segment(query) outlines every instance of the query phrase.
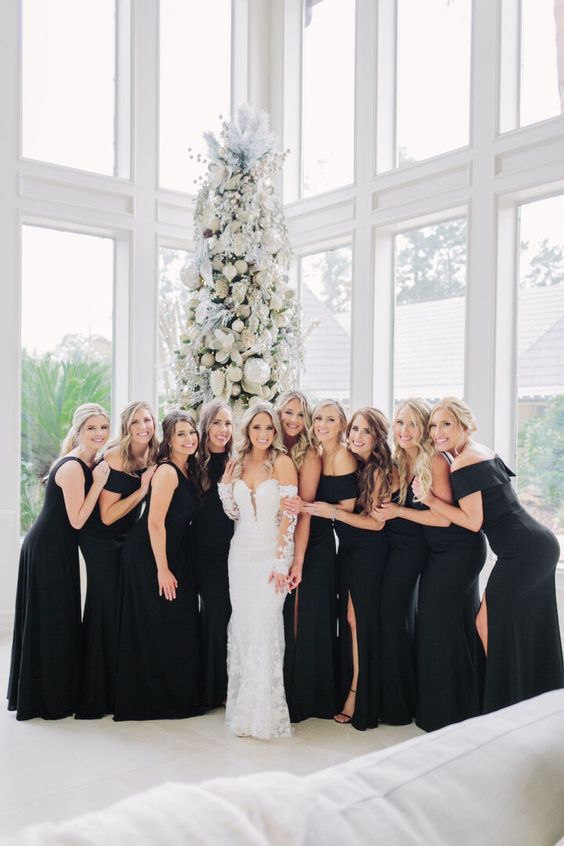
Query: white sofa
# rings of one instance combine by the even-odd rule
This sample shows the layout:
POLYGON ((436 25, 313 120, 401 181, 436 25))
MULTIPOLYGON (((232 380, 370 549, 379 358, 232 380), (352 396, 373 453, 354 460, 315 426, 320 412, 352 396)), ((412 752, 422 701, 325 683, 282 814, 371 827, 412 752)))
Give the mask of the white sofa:
POLYGON ((245 777, 213 780, 198 785, 166 783, 101 811, 58 825, 50 823, 27 829, 9 841, 12 846, 155 846, 178 846, 182 844, 207 844, 237 846, 355 846, 362 843, 389 846, 553 846, 564 834, 564 690, 550 693, 487 716, 477 718, 304 777, 281 773, 262 773, 245 777))

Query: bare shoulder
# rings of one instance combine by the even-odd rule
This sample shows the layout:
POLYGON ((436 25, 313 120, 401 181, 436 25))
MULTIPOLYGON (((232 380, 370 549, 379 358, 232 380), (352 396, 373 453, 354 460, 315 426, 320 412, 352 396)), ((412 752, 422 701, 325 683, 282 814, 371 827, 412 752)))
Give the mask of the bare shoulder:
POLYGON ((477 443, 473 443, 465 448, 463 452, 456 456, 452 464, 452 471, 491 459, 495 457, 495 453, 485 445, 477 443))
POLYGON ((80 480, 84 479, 84 470, 80 460, 69 460, 71 461, 66 461, 55 471, 55 481, 58 485, 60 481, 80 480))
POLYGON ((357 462, 354 456, 345 447, 341 447, 337 452, 334 459, 334 465, 335 475, 341 475, 354 472, 357 467, 357 462))
POLYGON ((321 457, 319 451, 314 447, 310 447, 307 451, 303 462, 303 466, 314 467, 321 469, 322 463, 321 457))
POLYGON ((284 454, 277 457, 274 464, 275 475, 279 482, 283 484, 297 484, 297 472, 294 464, 291 458, 288 455, 284 454))
POLYGON ((104 455, 104 459, 111 469, 117 471, 123 471, 123 460, 120 454, 119 447, 115 446, 108 450, 104 455))
POLYGON ((451 467, 445 457, 441 454, 434 454, 431 459, 431 468, 433 477, 449 476, 451 467))
POLYGON ((168 487, 176 487, 178 484, 178 476, 175 468, 169 463, 162 463, 157 468, 153 476, 152 483, 153 486, 161 484, 168 487))

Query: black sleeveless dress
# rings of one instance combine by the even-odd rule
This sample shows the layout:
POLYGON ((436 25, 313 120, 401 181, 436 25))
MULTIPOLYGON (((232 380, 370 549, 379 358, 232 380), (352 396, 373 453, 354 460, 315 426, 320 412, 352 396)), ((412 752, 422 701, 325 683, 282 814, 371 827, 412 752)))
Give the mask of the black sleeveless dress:
MULTIPOLYGON (((132 511, 108 526, 102 523, 98 503, 79 535, 80 547, 85 560, 87 575, 87 588, 83 619, 83 659, 81 689, 76 717, 80 719, 100 718, 113 713, 115 696, 115 681, 119 620, 122 546, 128 533, 136 523, 141 513, 143 503, 139 502, 132 511)), ((140 488, 142 469, 133 476, 125 472, 111 469, 104 489, 126 498, 140 488)))
POLYGON ((58 719, 72 715, 77 707, 81 654, 81 614, 78 533, 69 522, 62 489, 55 481, 56 471, 68 461, 77 461, 83 470, 85 496, 92 485, 92 471, 81 459, 67 455, 52 468, 47 481, 43 507, 37 519, 25 538, 21 550, 17 588, 14 629, 8 692, 8 709, 17 711, 18 721, 33 718, 58 719))
MULTIPOLYGON (((448 527, 422 527, 430 552, 420 579, 416 630, 417 658, 417 685, 416 724, 427 732, 478 715, 481 711, 481 686, 483 675, 483 652, 476 629, 475 620, 479 607, 479 575, 486 559, 487 547, 483 532, 473 532, 452 524, 448 527)), ((451 456, 444 454, 447 461, 451 462, 451 456)))
POLYGON ((191 530, 189 524, 199 505, 196 485, 172 464, 178 476, 178 485, 175 490, 165 519, 167 561, 178 583, 176 600, 170 601, 159 595, 157 569, 151 546, 148 525, 150 493, 145 511, 126 539, 122 549, 123 594, 118 653, 114 720, 136 720, 190 717, 204 712, 201 705, 197 603, 194 576, 191 530))
MULTIPOLYGON (((337 560, 338 610, 339 634, 338 638, 337 691, 339 699, 338 710, 342 708, 351 687, 353 675, 352 640, 347 618, 347 610, 349 595, 353 604, 356 622, 359 668, 354 713, 351 723, 356 729, 363 730, 377 726, 380 706, 381 677, 380 673, 379 618, 381 582, 388 552, 388 542, 384 530, 375 531, 354 527, 340 521, 335 521, 335 530, 339 540, 337 560)), ((352 499, 358 496, 357 473, 342 476, 341 499, 352 499), (349 489, 344 491, 345 479, 349 489)))
MULTIPOLYGON (((386 522, 385 530, 389 546, 389 553, 380 589, 380 637, 381 683, 380 717, 382 722, 394 725, 402 725, 411 723, 416 711, 415 636, 415 625, 418 581, 427 561, 429 550, 422 526, 409 520, 399 517, 386 522)), ((415 508, 413 490, 408 485, 405 508, 415 508)), ((399 491, 392 496, 392 502, 398 502, 399 491)))
POLYGON ((200 600, 200 612, 202 635, 202 660, 204 704, 206 708, 215 708, 225 703, 227 692, 227 627, 231 614, 227 561, 231 539, 234 531, 234 523, 225 513, 218 492, 217 485, 224 471, 227 456, 223 453, 211 453, 207 469, 212 486, 202 494, 200 507, 192 522, 195 553, 196 579, 200 600))
MULTIPOLYGON (((310 524, 310 533, 303 566, 302 583, 287 597, 284 607, 285 642, 284 677, 286 696, 291 722, 299 722, 310 717, 332 719, 342 705, 338 700, 336 685, 337 614, 336 545, 332 522, 328 519, 312 516, 310 524)), ((351 477, 357 478, 355 473, 344 476, 321 476, 316 495, 316 500, 335 504, 350 496, 351 477)))
POLYGON ((477 491, 481 491, 483 506, 483 529, 497 560, 486 587, 488 630, 488 653, 486 664, 483 710, 489 712, 564 686, 564 671, 555 592, 555 569, 559 559, 559 544, 552 532, 533 518, 520 504, 510 480, 514 474, 498 456, 453 471, 451 478, 455 497, 459 499, 477 491))

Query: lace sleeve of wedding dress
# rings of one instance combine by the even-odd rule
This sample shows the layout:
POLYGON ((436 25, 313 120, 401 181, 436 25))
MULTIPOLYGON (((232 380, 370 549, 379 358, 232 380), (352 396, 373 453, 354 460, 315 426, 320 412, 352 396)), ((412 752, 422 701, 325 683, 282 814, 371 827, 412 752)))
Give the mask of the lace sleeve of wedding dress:
POLYGON ((273 569, 274 572, 287 574, 292 563, 294 552, 294 534, 297 521, 297 515, 284 511, 282 501, 286 497, 292 497, 297 496, 298 490, 295 485, 283 485, 279 487, 280 503, 280 509, 278 513, 278 525, 279 531, 276 557, 273 569))
POLYGON ((239 517, 239 509, 235 501, 233 494, 233 483, 225 484, 220 482, 218 485, 218 492, 226 515, 233 520, 237 520, 239 517))

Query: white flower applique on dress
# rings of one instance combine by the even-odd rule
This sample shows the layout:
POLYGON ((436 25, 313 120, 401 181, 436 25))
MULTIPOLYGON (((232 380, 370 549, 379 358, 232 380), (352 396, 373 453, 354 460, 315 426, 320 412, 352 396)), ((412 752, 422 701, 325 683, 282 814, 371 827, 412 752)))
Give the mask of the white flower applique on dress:
POLYGON ((236 521, 228 562, 232 613, 228 630, 228 689, 226 707, 226 724, 236 734, 264 739, 289 736, 291 731, 283 681, 284 635, 282 610, 286 594, 276 591, 272 573, 288 573, 292 562, 296 517, 282 511, 281 499, 297 495, 297 488, 293 485, 280 486, 276 479, 267 479, 252 491, 241 478, 228 485, 220 484, 218 488, 225 512, 236 521))

